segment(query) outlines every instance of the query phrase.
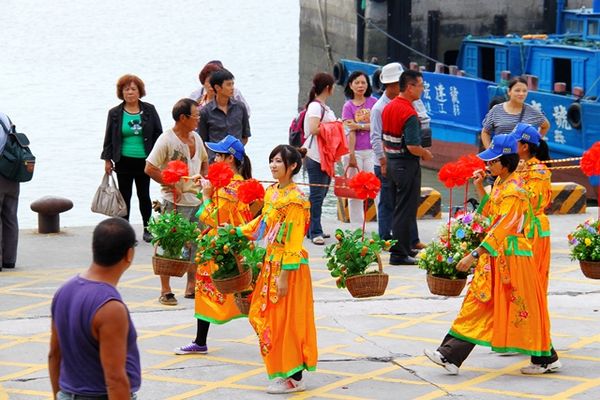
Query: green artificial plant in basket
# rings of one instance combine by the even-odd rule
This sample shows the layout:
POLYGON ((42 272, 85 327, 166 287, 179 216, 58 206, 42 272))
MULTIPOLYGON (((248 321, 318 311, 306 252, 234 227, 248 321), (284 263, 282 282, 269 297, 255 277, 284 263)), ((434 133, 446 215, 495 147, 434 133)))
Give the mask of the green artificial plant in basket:
POLYGON ((182 259, 182 249, 197 239, 199 231, 196 223, 188 220, 187 218, 176 211, 170 211, 151 218, 148 224, 148 230, 153 236, 151 243, 156 246, 160 247, 162 251, 161 257, 172 259, 182 259))
POLYGON ((248 270, 249 265, 245 263, 243 258, 255 245, 245 237, 237 235, 236 228, 232 225, 228 225, 217 228, 217 235, 204 235, 200 240, 198 244, 198 252, 197 256, 202 263, 212 260, 218 267, 211 275, 213 280, 225 279, 233 277, 240 274, 238 264, 241 264, 244 271, 248 270))
POLYGON ((327 267, 332 277, 336 278, 336 284, 338 288, 346 288, 346 279, 353 276, 379 272, 377 268, 378 260, 378 256, 382 250, 388 250, 397 241, 393 240, 382 240, 377 233, 371 233, 371 237, 364 237, 362 228, 354 231, 337 229, 335 232, 335 237, 338 242, 330 245, 325 248, 325 257, 327 260, 327 267))
POLYGON ((420 268, 425 270, 432 276, 450 279, 465 279, 469 273, 456 270, 456 266, 461 259, 479 246, 489 225, 488 219, 479 214, 470 212, 461 212, 440 228, 439 235, 437 239, 428 244, 426 248, 418 255, 418 264, 420 268))
POLYGON ((570 249, 570 256, 572 260, 585 261, 600 261, 600 231, 599 233, 600 220, 591 219, 579 224, 574 231, 568 234, 568 238, 570 249))

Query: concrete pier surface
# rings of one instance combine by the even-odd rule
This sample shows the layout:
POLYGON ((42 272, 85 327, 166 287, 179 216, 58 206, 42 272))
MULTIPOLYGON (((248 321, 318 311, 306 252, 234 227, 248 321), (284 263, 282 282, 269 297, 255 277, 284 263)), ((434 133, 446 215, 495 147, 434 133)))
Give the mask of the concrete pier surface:
MULTIPOLYGON (((518 370, 529 363, 528 357, 520 355, 501 356, 484 347, 477 347, 462 367, 458 376, 451 376, 423 356, 423 348, 436 348, 447 331, 461 304, 462 297, 446 298, 429 294, 425 280, 425 272, 414 266, 383 266, 391 278, 386 294, 379 298, 356 300, 347 291, 337 289, 325 266, 322 248, 305 241, 310 254, 314 289, 316 322, 318 331, 319 361, 316 372, 305 374, 307 391, 284 397, 302 399, 520 399, 600 399, 600 282, 584 278, 577 263, 569 260, 566 234, 585 219, 596 215, 597 208, 589 208, 587 215, 552 215, 552 261, 548 296, 552 325, 552 339, 564 365, 560 372, 538 376, 522 376, 518 370)), ((172 350, 191 341, 195 334, 194 301, 183 298, 184 278, 171 278, 179 306, 170 307, 159 304, 159 281, 151 266, 152 246, 140 241, 132 267, 123 276, 119 288, 131 312, 137 330, 143 371, 142 387, 138 394, 140 399, 265 399, 278 397, 264 393, 268 382, 253 330, 244 318, 222 326, 211 325, 208 341, 209 354, 176 356, 172 350)), ((44 235, 28 230, 21 231, 17 269, 0 271, 0 399, 52 399, 46 363, 49 335, 51 298, 60 284, 89 265, 92 227, 63 228, 61 233, 44 235)), ((419 220, 421 241, 431 240, 443 220, 419 220)), ((323 222, 326 232, 333 233, 336 227, 349 226, 330 219, 323 222)), ((376 230, 376 223, 368 223, 368 230, 376 230)), ((390 256, 383 254, 384 264, 390 256)))

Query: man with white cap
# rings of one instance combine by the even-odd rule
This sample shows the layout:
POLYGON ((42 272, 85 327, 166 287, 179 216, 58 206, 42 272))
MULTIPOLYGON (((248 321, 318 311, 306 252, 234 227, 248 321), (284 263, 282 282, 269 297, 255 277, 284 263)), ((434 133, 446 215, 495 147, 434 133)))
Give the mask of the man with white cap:
MULTIPOLYGON (((381 117, 384 107, 400 94, 399 83, 400 77, 404 69, 400 63, 395 62, 387 64, 382 68, 379 80, 384 87, 384 91, 380 98, 372 108, 370 116, 370 139, 374 154, 375 173, 381 182, 381 190, 379 196, 377 207, 378 223, 378 232, 381 238, 386 240, 391 239, 392 222, 394 203, 394 198, 389 190, 389 184, 386 175, 386 160, 382 144, 382 121, 381 117)), ((413 105, 418 114, 422 129, 429 127, 430 118, 427 114, 425 107, 420 99, 413 102, 413 105)), ((411 229, 411 242, 414 249, 421 249, 425 246, 419 241, 418 229, 416 223, 411 229)))

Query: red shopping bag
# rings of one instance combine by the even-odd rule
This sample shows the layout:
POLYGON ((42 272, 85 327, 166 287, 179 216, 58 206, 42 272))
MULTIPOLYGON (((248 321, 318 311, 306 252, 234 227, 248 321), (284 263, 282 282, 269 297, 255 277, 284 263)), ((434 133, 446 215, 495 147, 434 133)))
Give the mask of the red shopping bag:
POLYGON ((344 171, 344 176, 334 176, 334 194, 338 197, 348 198, 355 199, 359 199, 356 193, 348 184, 351 178, 352 177, 348 177, 348 168, 355 168, 360 173, 360 168, 347 166, 344 171))

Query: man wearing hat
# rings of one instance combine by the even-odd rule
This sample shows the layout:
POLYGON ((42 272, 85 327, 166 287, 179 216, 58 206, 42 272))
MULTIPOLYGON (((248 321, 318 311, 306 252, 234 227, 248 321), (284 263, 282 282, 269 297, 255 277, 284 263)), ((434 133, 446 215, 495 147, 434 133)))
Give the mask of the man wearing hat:
MULTIPOLYGON (((381 238, 387 240, 392 238, 392 222, 394 206, 394 197, 390 192, 386 168, 387 164, 382 144, 382 123, 381 116, 384 109, 400 92, 399 83, 400 76, 404 70, 400 63, 395 62, 387 64, 382 68, 379 80, 384 87, 384 91, 380 98, 371 109, 370 120, 371 131, 370 132, 370 139, 374 154, 375 173, 381 182, 381 188, 378 200, 377 208, 378 222, 378 232, 381 238)), ((421 99, 413 101, 413 106, 417 112, 420 123, 422 128, 429 128, 430 118, 427 114, 425 107, 421 99)), ((412 249, 420 250, 425 246, 419 239, 417 224, 415 223, 411 228, 411 239, 412 249)), ((417 255, 415 250, 411 255, 417 255)))
POLYGON ((456 267, 460 271, 467 271, 475 265, 473 278, 458 315, 448 333, 436 351, 426 349, 424 353, 433 362, 443 367, 451 374, 455 375, 476 344, 487 346, 498 353, 517 352, 532 356, 532 364, 521 369, 522 374, 541 374, 558 370, 561 364, 551 346, 550 327, 546 296, 539 274, 531 272, 536 270, 530 241, 525 236, 524 227, 529 215, 529 199, 522 180, 516 171, 519 161, 515 136, 500 134, 495 135, 489 148, 478 154, 492 174, 497 177, 491 193, 486 195, 483 187, 484 171, 476 171, 474 181, 476 189, 481 198, 480 212, 491 220, 492 224, 479 246, 472 252, 460 260, 456 267))

